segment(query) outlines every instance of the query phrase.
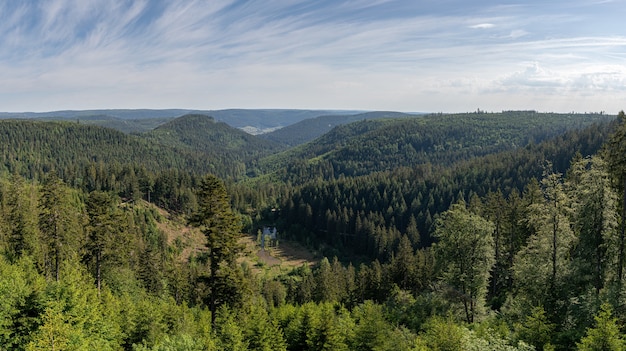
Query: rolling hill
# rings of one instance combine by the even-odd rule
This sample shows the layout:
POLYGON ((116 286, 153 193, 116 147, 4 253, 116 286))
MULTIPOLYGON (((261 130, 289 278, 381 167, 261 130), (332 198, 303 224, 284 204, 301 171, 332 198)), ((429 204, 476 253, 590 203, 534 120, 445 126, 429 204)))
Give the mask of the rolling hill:
POLYGON ((351 115, 329 115, 321 116, 304 120, 265 134, 260 135, 262 138, 290 146, 296 146, 311 141, 332 130, 334 127, 358 121, 372 119, 399 118, 407 118, 411 116, 407 114, 399 112, 376 111, 351 115))
POLYGON ((94 124, 112 127, 126 132, 127 130, 140 132, 149 130, 168 120, 188 114, 199 114, 208 115, 233 127, 246 130, 254 134, 287 126, 300 121, 324 115, 349 115, 356 114, 363 111, 320 110, 274 109, 236 109, 214 110, 168 109, 155 110, 151 109, 102 109, 98 110, 71 110, 44 112, 0 112, 0 119, 36 119, 82 121, 90 121, 94 124), (131 127, 119 121, 111 124, 111 120, 126 120, 131 127), (146 125, 145 120, 154 120, 146 125))
POLYGON ((442 115, 438 114, 411 118, 366 120, 338 126, 314 141, 288 150, 283 153, 269 156, 258 163, 261 171, 267 173, 276 172, 280 174, 279 178, 296 181, 294 174, 305 175, 307 179, 323 176, 357 176, 374 172, 391 170, 398 167, 412 167, 419 164, 431 163, 441 165, 449 165, 456 161, 513 149, 541 141, 573 129, 580 129, 595 122, 613 120, 613 116, 597 114, 548 114, 531 111, 511 111, 500 113, 477 113, 442 115))

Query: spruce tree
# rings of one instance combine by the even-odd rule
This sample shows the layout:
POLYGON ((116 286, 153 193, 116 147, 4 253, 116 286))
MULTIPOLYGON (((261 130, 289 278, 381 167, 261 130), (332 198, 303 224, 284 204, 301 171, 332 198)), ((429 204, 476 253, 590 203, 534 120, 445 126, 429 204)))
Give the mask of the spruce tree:
POLYGON ((609 170, 613 177, 617 188, 621 194, 621 224, 619 233, 618 250, 618 260, 616 268, 616 277, 618 284, 618 291, 621 291, 622 281, 624 274, 624 268, 626 249, 625 247, 626 243, 626 115, 623 110, 618 113, 618 126, 616 131, 611 136, 605 147, 605 156, 608 161, 609 170))
POLYGON ((68 256, 76 255, 82 243, 80 235, 80 220, 81 214, 76 205, 71 203, 69 191, 65 186, 62 180, 57 177, 55 173, 50 173, 45 180, 41 189, 41 195, 39 205, 39 227, 41 232, 43 245, 45 249, 47 259, 46 264, 47 271, 51 272, 57 282, 59 278, 60 262, 68 256))
POLYGON ((189 220, 190 224, 199 228, 206 238, 206 250, 209 266, 208 276, 205 277, 209 290, 207 298, 209 308, 212 314, 212 323, 215 324, 215 314, 219 305, 225 301, 230 300, 230 296, 221 296, 229 290, 225 285, 232 281, 225 273, 232 274, 232 269, 227 268, 232 267, 241 249, 238 241, 241 231, 241 224, 232 210, 224 183, 214 175, 207 175, 202 181, 197 193, 198 207, 189 220))

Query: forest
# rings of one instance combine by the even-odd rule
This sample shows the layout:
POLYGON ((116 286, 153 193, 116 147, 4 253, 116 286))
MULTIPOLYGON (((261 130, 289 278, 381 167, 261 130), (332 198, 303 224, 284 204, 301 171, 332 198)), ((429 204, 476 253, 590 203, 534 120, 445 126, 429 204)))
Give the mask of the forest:
POLYGON ((389 113, 349 118, 313 140, 310 127, 321 122, 311 121, 265 138, 248 134, 206 115, 192 114, 169 120, 147 131, 131 133, 78 121, 0 120, 0 350, 413 350, 538 350, 626 350, 626 115, 540 113, 533 111, 479 112, 411 116, 389 113), (259 260, 242 239, 260 244, 262 228, 270 226, 279 231, 274 246, 293 241, 317 256, 317 260, 288 269, 275 268, 259 260))

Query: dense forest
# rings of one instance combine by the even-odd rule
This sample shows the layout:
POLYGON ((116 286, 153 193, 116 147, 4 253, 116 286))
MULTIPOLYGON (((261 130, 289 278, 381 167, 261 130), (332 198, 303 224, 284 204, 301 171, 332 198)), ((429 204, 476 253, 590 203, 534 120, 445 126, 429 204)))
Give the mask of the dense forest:
POLYGON ((205 115, 189 115, 166 121, 148 131, 130 133, 76 121, 0 120, 0 350, 590 350, 626 350, 626 271, 626 115, 550 114, 525 111, 407 116, 386 113, 350 118, 308 143, 311 125, 326 124, 327 117, 263 138, 244 133, 205 115), (259 260, 242 239, 261 244, 262 227, 276 227, 279 234, 271 244, 280 247, 282 241, 296 241, 320 259, 289 269, 275 269, 259 260))

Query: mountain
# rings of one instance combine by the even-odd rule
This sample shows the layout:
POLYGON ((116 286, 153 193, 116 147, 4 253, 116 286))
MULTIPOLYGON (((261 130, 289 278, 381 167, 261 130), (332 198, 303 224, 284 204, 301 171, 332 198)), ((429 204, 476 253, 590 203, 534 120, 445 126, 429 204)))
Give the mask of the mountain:
MULTIPOLYGON (((66 122, 49 122, 29 120, 1 120, 0 125, 0 162, 4 167, 5 172, 23 174, 27 175, 31 178, 38 178, 38 174, 54 169, 59 173, 67 173, 78 174, 87 165, 91 163, 140 165, 151 171, 157 171, 174 168, 200 173, 207 172, 213 169, 211 162, 207 155, 180 148, 166 146, 149 141, 142 137, 126 134, 109 128, 66 122)), ((214 165, 216 169, 221 169, 223 165, 214 165)))
POLYGON ((185 148, 195 152, 202 152, 224 162, 248 162, 256 158, 264 156, 283 150, 285 148, 274 142, 262 139, 235 128, 223 122, 218 121, 212 117, 199 114, 189 114, 169 121, 142 135, 146 139, 165 145, 180 148, 185 148))
POLYGON ((533 111, 510 111, 500 113, 436 114, 410 118, 394 119, 365 120, 335 127, 332 131, 311 142, 288 150, 283 153, 269 156, 258 163, 263 173, 276 171, 281 174, 280 178, 296 182, 321 176, 325 177, 354 176, 389 170, 399 167, 412 167, 419 164, 430 163, 440 165, 449 165, 456 161, 513 149, 550 138, 572 129, 579 129, 596 122, 611 120, 615 117, 599 114, 567 114, 537 113, 533 111))
MULTIPOLYGON (((204 115, 185 115, 164 124, 149 132, 129 135, 113 129, 77 122, 30 120, 0 120, 0 163, 3 167, 0 173, 15 173, 38 179, 47 171, 54 169, 70 183, 76 182, 80 183, 84 177, 82 173, 94 163, 121 168, 127 166, 131 168, 142 168, 150 172, 161 172, 172 169, 191 174, 204 174, 210 172, 224 178, 240 178, 245 175, 248 163, 259 157, 282 150, 281 146, 269 141, 261 139, 204 115)), ((97 120, 119 122, 119 119, 106 118, 99 116, 97 120)), ((114 174, 118 172, 109 167, 107 172, 114 174)))
POLYGON ((398 112, 376 111, 356 114, 352 115, 326 115, 304 120, 265 134, 260 135, 262 138, 290 146, 296 146, 310 141, 328 132, 338 125, 348 124, 352 122, 370 119, 397 118, 409 117, 412 115, 398 112))

